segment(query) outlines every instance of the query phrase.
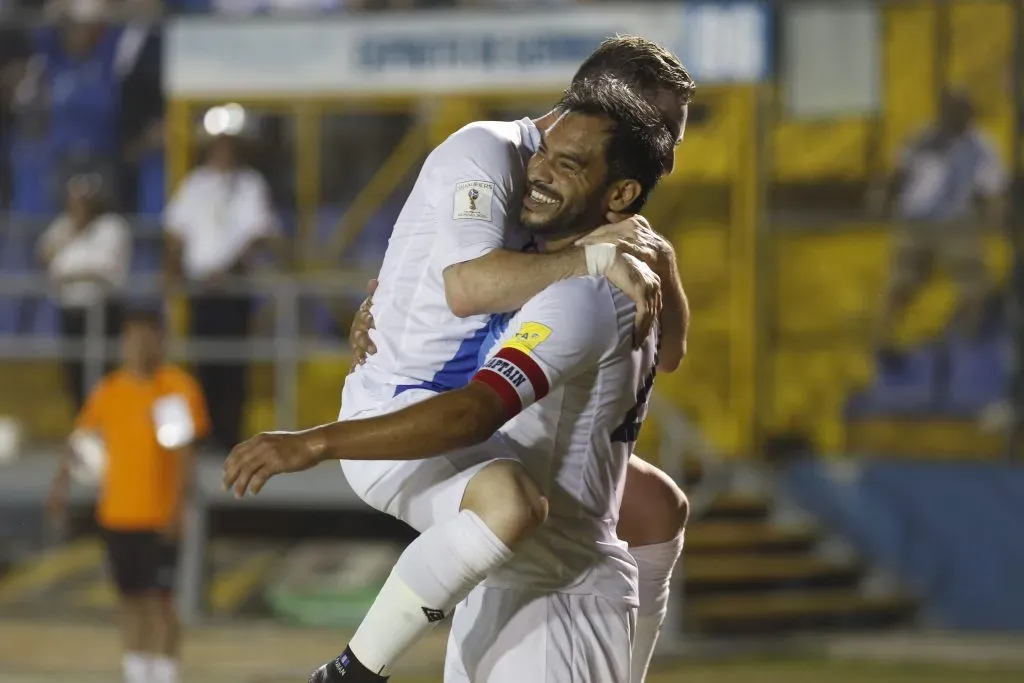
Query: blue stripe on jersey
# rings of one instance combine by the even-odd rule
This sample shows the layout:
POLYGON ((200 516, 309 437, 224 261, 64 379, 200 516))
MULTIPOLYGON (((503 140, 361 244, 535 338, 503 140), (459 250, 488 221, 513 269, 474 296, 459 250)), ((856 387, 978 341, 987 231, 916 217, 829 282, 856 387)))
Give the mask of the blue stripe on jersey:
POLYGON ((479 329, 470 337, 462 341, 453 358, 445 363, 432 380, 410 385, 398 385, 395 390, 395 396, 412 389, 425 389, 440 393, 465 386, 475 372, 483 363, 487 355, 506 330, 513 315, 513 313, 491 316, 487 324, 479 329))
POLYGON ((515 313, 506 313, 504 314, 492 316, 488 327, 488 332, 479 348, 477 360, 477 368, 482 366, 491 350, 498 342, 507 328, 514 314, 515 313))
POLYGON ((466 385, 478 367, 478 360, 481 346, 490 333, 490 321, 480 328, 470 337, 463 340, 456 351, 455 355, 443 365, 430 381, 426 381, 416 384, 396 386, 394 396, 413 389, 426 389, 439 393, 462 387, 466 385))

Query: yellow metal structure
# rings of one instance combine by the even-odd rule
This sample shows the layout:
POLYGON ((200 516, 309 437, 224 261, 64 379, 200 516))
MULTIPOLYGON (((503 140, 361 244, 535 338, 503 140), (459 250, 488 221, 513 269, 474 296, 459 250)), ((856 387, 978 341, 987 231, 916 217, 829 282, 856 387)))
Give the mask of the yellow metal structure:
MULTIPOLYGON (((882 225, 767 226, 762 219, 763 190, 767 185, 865 181, 891 170, 906 139, 934 119, 938 90, 945 85, 965 86, 978 102, 980 126, 995 139, 1001 154, 1008 159, 1013 126, 1007 90, 1012 42, 1009 2, 958 0, 948 3, 910 0, 879 4, 882 20, 882 110, 877 116, 805 121, 780 116, 779 92, 767 86, 700 87, 697 103, 707 114, 693 119, 678 154, 677 170, 655 194, 646 214, 674 240, 693 310, 689 359, 679 372, 658 379, 658 387, 697 420, 712 442, 727 453, 756 454, 760 432, 796 427, 809 433, 824 450, 840 450, 848 442, 841 409, 850 392, 871 380, 872 366, 867 332, 879 307, 889 263, 889 240, 882 225)), ((537 104, 554 101, 558 93, 511 92, 498 96, 416 98, 411 96, 241 99, 242 106, 292 116, 296 133, 297 213, 303 239, 313 239, 312 225, 320 202, 320 123, 326 114, 346 111, 415 112, 417 121, 349 211, 333 239, 335 250, 349 244, 396 187, 397 177, 411 169, 436 144, 460 126, 496 110, 536 111, 537 104)), ((332 419, 347 361, 327 357, 305 367, 300 384, 301 425, 332 419)), ((169 174, 172 184, 182 178, 192 162, 197 119, 214 101, 175 101, 168 110, 169 174)), ((901 335, 917 340, 942 328, 948 318, 954 294, 948 282, 939 279, 916 301, 901 335)), ((272 427, 272 382, 265 381, 252 400, 248 425, 253 429, 272 427)), ((1004 273, 1007 256, 997 236, 990 239, 990 259, 996 274, 1004 273)))

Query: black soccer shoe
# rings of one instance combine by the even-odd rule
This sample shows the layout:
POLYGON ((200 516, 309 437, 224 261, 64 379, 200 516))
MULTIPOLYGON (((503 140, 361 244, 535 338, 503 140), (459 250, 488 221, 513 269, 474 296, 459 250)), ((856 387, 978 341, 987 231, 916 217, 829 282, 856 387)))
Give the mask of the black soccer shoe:
POLYGON ((373 672, 366 668, 352 653, 347 647, 344 652, 335 659, 325 664, 313 672, 309 678, 307 683, 387 683, 388 678, 373 672))

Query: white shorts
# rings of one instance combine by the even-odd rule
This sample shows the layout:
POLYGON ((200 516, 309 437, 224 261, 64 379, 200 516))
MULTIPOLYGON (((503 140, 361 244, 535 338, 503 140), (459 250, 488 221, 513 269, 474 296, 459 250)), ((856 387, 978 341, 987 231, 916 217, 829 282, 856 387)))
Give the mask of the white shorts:
POLYGON ((444 683, 628 683, 637 609, 593 594, 570 594, 477 586, 455 611, 447 647, 444 683))
MULTIPOLYGON (((448 454, 420 460, 404 461, 365 461, 341 460, 341 467, 353 491, 371 507, 396 517, 421 532, 458 514, 466 487, 474 475, 495 460, 511 458, 511 453, 494 438, 477 446, 448 454)), ((360 391, 352 391, 347 381, 340 420, 361 419, 393 412, 436 395, 430 390, 410 390, 382 401, 365 398, 360 391)))

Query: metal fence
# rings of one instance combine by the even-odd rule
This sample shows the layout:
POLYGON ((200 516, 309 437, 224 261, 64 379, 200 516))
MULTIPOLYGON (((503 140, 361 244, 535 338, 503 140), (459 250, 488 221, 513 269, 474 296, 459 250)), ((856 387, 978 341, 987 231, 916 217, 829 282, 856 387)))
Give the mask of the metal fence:
MULTIPOLYGON (((159 268, 161 235, 154 225, 139 221, 135 225, 136 263, 127 283, 114 297, 126 307, 137 306, 167 310, 167 357, 172 361, 185 364, 208 362, 262 365, 272 367, 273 425, 285 430, 298 427, 299 375, 302 364, 311 360, 333 359, 340 364, 348 360, 347 332, 352 313, 364 296, 367 280, 376 275, 376 265, 343 268, 326 274, 303 274, 275 268, 273 264, 249 276, 233 278, 218 283, 215 295, 237 295, 251 298, 258 304, 249 336, 234 339, 190 337, 183 319, 183 300, 211 293, 200 285, 187 283, 173 292, 166 291, 159 268)), ((5 266, 0 272, 0 358, 9 366, 36 361, 82 360, 86 387, 93 386, 119 357, 118 342, 106 336, 105 306, 95 305, 86 310, 86 330, 82 338, 62 338, 58 331, 55 306, 48 297, 53 285, 31 256, 42 225, 28 221, 9 221, 0 233, 0 257, 5 266)))

